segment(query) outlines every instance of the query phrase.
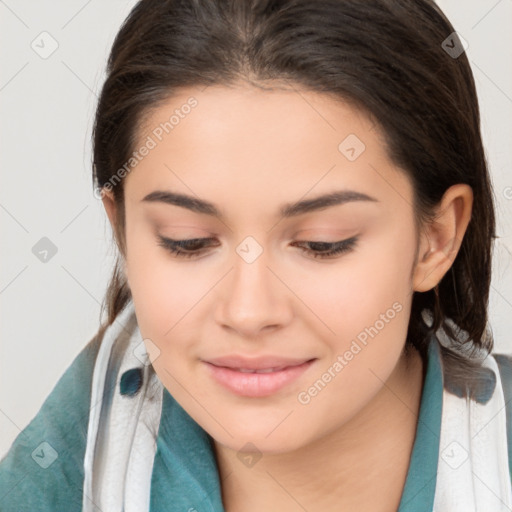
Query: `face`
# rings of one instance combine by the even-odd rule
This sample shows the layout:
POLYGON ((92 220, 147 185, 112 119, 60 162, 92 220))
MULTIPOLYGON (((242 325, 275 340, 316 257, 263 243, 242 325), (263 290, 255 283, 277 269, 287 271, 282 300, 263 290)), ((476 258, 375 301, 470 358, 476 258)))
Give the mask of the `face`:
MULTIPOLYGON (((345 425, 378 393, 401 359, 409 321, 416 240, 412 203, 413 191, 409 178, 389 161, 377 129, 361 112, 326 95, 296 90, 263 90, 242 86, 230 88, 212 86, 203 90, 188 88, 151 113, 139 134, 139 158, 125 179, 126 237, 127 250, 125 270, 133 298, 139 327, 159 379, 190 416, 221 444, 236 450, 251 442, 262 452, 285 452, 304 446, 345 425), (261 375, 213 367, 208 361, 229 356, 246 357, 245 368, 265 356, 276 358, 288 368, 261 375), (177 241, 193 240, 181 246, 184 255, 171 252, 177 241), (314 200, 338 192, 337 200, 314 200)), ((259 361, 267 369, 277 364, 259 361)))

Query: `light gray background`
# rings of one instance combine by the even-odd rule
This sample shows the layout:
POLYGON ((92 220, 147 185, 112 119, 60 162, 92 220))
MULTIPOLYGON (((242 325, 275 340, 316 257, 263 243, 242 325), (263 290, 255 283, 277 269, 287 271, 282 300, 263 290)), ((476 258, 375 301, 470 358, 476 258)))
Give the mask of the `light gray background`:
MULTIPOLYGON (((107 55, 114 37, 135 1, 66 0, 58 1, 0 0, 0 100, 1 160, 0 217, 2 229, 0 280, 1 321, 0 368, 0 458, 7 451, 14 439, 35 415, 63 372, 98 329, 100 305, 113 264, 113 253, 110 248, 110 228, 101 202, 92 193, 90 140, 95 104, 102 83, 107 55), (33 254, 32 248, 43 237, 49 238, 57 248, 57 253, 44 264, 33 254), (54 43, 59 47, 46 59, 38 53, 50 52, 54 43)), ((512 0, 439 0, 440 4, 455 28, 469 44, 467 51, 477 84, 482 116, 482 130, 497 200, 498 230, 490 304, 490 317, 498 352, 512 353, 512 74, 512 0)))

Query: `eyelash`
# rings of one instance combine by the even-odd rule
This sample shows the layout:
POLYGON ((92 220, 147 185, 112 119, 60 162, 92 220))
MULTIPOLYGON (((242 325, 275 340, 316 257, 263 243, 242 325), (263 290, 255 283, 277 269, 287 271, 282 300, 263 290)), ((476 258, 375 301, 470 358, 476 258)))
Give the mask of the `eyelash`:
MULTIPOLYGON (((183 240, 175 240, 158 236, 159 241, 158 245, 164 248, 177 257, 184 258, 189 258, 200 255, 204 249, 204 243, 210 240, 215 240, 212 238, 199 238, 183 240), (187 246, 193 245, 202 245, 201 249, 191 250, 187 246)), ((321 251, 308 249, 298 246, 301 250, 309 254, 312 254, 314 258, 318 258, 323 259, 332 257, 353 250, 359 238, 355 236, 354 237, 341 241, 331 243, 327 242, 311 241, 295 242, 303 244, 322 246, 331 248, 327 251, 321 251)))

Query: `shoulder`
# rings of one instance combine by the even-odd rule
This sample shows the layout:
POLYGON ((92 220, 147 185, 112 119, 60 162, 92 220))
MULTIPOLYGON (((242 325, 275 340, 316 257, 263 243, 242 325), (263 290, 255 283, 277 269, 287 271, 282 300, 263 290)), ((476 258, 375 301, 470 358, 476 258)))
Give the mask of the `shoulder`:
POLYGON ((5 512, 60 510, 81 510, 83 482, 83 461, 85 453, 89 415, 92 375, 96 358, 101 342, 103 331, 98 331, 71 363, 48 396, 33 419, 18 435, 7 453, 0 462, 0 511, 5 512))

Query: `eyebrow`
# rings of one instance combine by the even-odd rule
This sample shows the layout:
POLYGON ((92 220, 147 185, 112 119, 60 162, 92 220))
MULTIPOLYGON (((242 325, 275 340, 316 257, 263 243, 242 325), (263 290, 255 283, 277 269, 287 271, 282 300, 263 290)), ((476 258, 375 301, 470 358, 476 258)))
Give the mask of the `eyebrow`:
MULTIPOLYGON (((283 218, 288 218, 342 204, 358 201, 363 201, 380 202, 375 198, 353 190, 338 190, 312 198, 282 205, 280 209, 280 216, 283 218)), ((140 202, 155 202, 173 205, 188 209, 194 212, 222 218, 221 210, 210 202, 184 194, 168 191, 157 190, 150 193, 143 198, 140 202)))

